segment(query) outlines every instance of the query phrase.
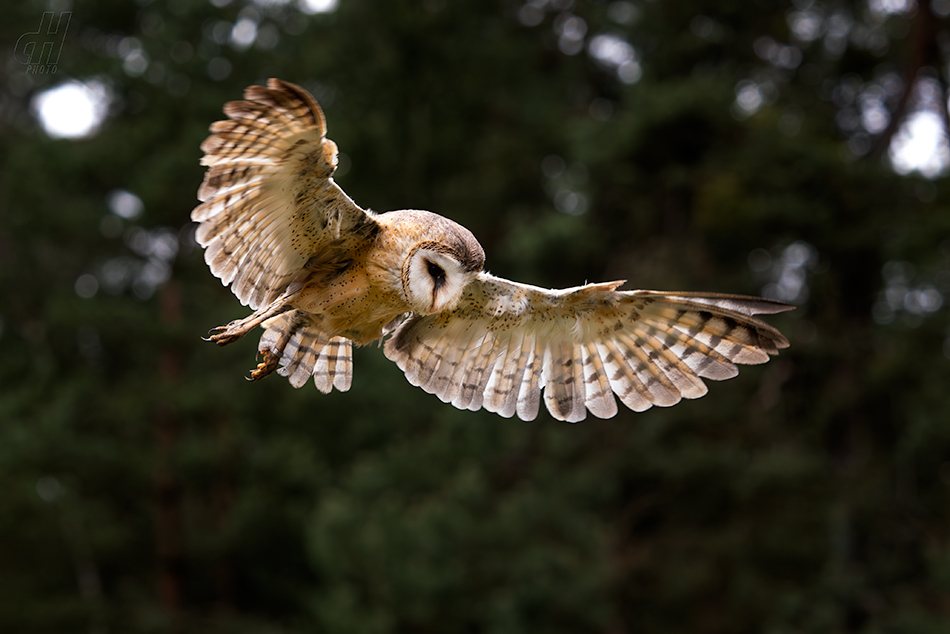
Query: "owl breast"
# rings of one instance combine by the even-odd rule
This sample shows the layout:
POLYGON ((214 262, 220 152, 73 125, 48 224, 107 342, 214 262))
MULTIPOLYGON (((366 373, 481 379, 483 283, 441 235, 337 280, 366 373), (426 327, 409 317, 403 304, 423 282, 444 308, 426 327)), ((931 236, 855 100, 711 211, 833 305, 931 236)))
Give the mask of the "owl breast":
POLYGON ((341 336, 353 340, 356 344, 364 345, 378 339, 382 334, 382 328, 394 318, 406 311, 405 303, 398 293, 372 272, 373 266, 367 266, 367 259, 347 262, 338 270, 326 271, 314 271, 304 284, 295 303, 295 307, 312 313, 318 322, 321 330, 330 336, 341 336))

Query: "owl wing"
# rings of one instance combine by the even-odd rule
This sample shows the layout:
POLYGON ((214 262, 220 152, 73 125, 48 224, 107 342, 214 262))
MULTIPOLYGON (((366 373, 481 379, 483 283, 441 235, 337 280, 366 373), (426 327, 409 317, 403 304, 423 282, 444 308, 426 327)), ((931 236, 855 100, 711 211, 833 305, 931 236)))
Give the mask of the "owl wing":
POLYGON ((623 281, 556 290, 548 290, 505 280, 483 273, 470 285, 455 311, 431 315, 412 314, 396 330, 385 346, 385 356, 397 363, 412 383, 461 409, 487 409, 508 418, 516 413, 523 421, 536 418, 544 388, 544 402, 553 417, 573 423, 584 419, 588 410, 597 417, 610 418, 618 412, 614 394, 630 409, 641 412, 654 405, 670 406, 684 398, 698 398, 708 391, 702 379, 723 380, 737 375, 737 364, 761 364, 789 343, 779 331, 752 315, 783 312, 794 306, 759 298, 709 293, 675 293, 651 291, 616 291, 623 281))
POLYGON ((330 178, 337 165, 337 145, 327 138, 324 114, 313 98, 300 87, 277 79, 269 79, 267 87, 251 86, 244 91, 245 100, 226 103, 224 111, 230 119, 213 123, 210 136, 200 146, 205 153, 200 163, 209 167, 197 196, 202 202, 190 215, 199 224, 195 239, 205 249, 205 259, 211 270, 244 304, 256 309, 275 300, 311 258, 317 256, 332 243, 363 233, 376 226, 371 214, 358 207, 330 178))

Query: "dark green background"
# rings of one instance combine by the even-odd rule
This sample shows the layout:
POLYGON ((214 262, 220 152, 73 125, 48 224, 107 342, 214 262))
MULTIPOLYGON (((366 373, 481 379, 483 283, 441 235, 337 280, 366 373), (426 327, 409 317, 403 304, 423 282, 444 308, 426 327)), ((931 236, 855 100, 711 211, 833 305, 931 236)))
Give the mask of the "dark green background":
MULTIPOLYGON (((238 0, 219 8, 204 0, 76 0, 73 5, 30 1, 5 5, 0 36, 0 628, 5 632, 433 632, 649 632, 653 633, 946 632, 950 615, 950 418, 947 308, 923 313, 905 295, 916 288, 950 292, 950 195, 944 181, 895 175, 886 160, 887 136, 866 134, 855 124, 864 91, 941 67, 948 34, 940 3, 883 18, 862 2, 635 1, 636 18, 623 24, 621 5, 593 1, 537 0, 533 14, 520 0, 343 0, 332 14, 305 15, 292 4, 261 6, 238 0), (629 288, 762 293, 796 249, 813 257, 791 273, 807 283, 796 311, 769 319, 789 335, 791 347, 766 366, 750 368, 697 401, 568 426, 543 414, 532 423, 455 410, 410 385, 374 346, 356 352, 353 390, 326 396, 276 377, 251 385, 242 378, 253 365, 256 336, 221 350, 198 339, 210 329, 248 312, 210 273, 190 239, 189 215, 202 174, 199 145, 225 102, 272 75, 302 84, 320 99, 348 170, 337 180, 358 203, 378 211, 411 207, 435 210, 469 227, 484 245, 492 273, 553 288, 626 277, 629 288), (87 140, 49 139, 29 109, 35 95, 67 78, 104 81, 115 98, 102 131, 87 140), (586 40, 612 32, 637 48, 641 80, 627 85, 584 50, 573 56, 560 50, 558 30, 572 15, 584 19, 586 40), (72 9, 72 18, 56 75, 31 76, 12 54, 19 35, 34 30, 43 11, 72 9), (143 238, 181 236, 169 279, 155 288, 131 282, 146 262, 143 238), (254 18, 276 45, 239 50, 213 40, 216 24, 254 18), (106 200, 118 188, 140 196, 145 211, 132 221, 112 217, 106 200), (143 75, 123 71, 122 38, 135 36, 151 63, 143 75), (755 80, 766 103, 750 118, 736 110, 737 85, 755 80), (802 15, 815 17, 824 34, 810 43, 793 40, 789 25, 802 15), (803 51, 798 64, 769 63, 767 38, 803 51), (587 212, 575 216, 556 210, 558 191, 584 195, 587 212), (74 286, 82 274, 99 279, 98 294, 80 298, 74 286), (225 79, 211 80, 208 63, 221 56, 232 64, 225 79)), ((898 116, 914 110, 897 81, 882 103, 898 116)))

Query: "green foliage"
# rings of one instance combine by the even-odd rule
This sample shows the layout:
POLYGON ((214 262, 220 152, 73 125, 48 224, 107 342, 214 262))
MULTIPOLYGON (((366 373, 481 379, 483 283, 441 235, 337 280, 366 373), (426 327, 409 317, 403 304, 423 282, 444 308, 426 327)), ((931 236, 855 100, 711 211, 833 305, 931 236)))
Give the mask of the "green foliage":
MULTIPOLYGON (((923 15, 934 33, 946 25, 922 3, 908 14, 881 15, 862 3, 747 3, 470 0, 341 0, 335 11, 310 15, 289 2, 87 0, 75 3, 26 1, 6 8, 0 39, 0 463, 0 630, 17 632, 705 632, 939 632, 950 616, 950 409, 946 395, 948 312, 914 309, 912 291, 950 292, 950 200, 944 180, 896 175, 875 147, 886 134, 846 123, 863 112, 857 94, 869 95, 916 62, 922 31, 909 25, 923 15), (248 385, 241 374, 253 365, 255 340, 214 349, 198 337, 246 311, 209 273, 187 222, 202 175, 199 146, 224 103, 272 75, 302 84, 320 100, 343 156, 338 181, 359 204, 375 209, 426 208, 453 217, 480 237, 493 273, 550 287, 629 278, 629 287, 775 294, 783 271, 804 284, 795 312, 771 320, 791 336, 792 347, 763 368, 749 368, 699 401, 569 427, 542 416, 531 425, 452 408, 410 386, 376 348, 357 351, 354 386, 346 395, 293 389, 279 377, 248 385), (30 101, 65 79, 102 82, 113 98, 103 129, 87 139, 52 139, 41 130, 30 101), (30 75, 13 53, 20 34, 34 31, 43 11, 73 11, 56 74, 30 75), (607 34, 634 47, 625 68, 596 60, 593 38, 607 34), (138 195, 145 212, 120 217, 107 204, 117 189, 138 195), (232 26, 244 18, 256 24, 257 39, 247 48, 229 41, 232 26), (811 15, 821 26, 812 42, 789 26, 811 15), (773 46, 794 46, 797 63, 786 63, 773 46), (850 24, 842 44, 833 25, 850 24)), ((899 116, 899 90, 879 99, 899 116)))

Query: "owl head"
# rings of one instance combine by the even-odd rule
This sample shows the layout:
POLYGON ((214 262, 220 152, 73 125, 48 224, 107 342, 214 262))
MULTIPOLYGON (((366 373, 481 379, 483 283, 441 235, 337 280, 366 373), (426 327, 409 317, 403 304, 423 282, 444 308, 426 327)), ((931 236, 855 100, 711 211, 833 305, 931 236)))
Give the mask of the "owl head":
POLYGON ((485 259, 483 249, 471 233, 460 225, 435 214, 416 212, 420 215, 417 219, 424 228, 422 238, 411 246, 403 263, 402 272, 403 287, 407 300, 413 311, 422 314, 433 314, 453 309, 461 298, 464 290, 483 268, 485 259))

